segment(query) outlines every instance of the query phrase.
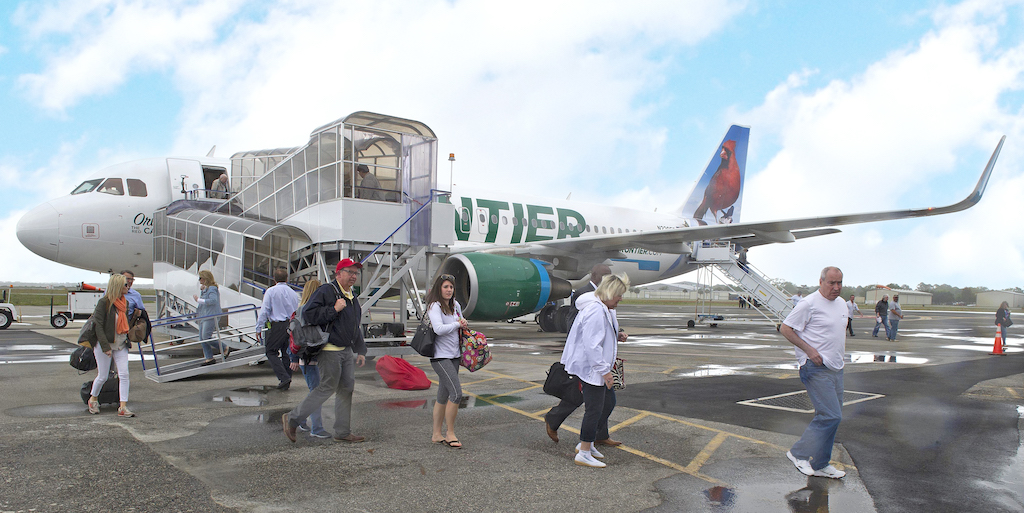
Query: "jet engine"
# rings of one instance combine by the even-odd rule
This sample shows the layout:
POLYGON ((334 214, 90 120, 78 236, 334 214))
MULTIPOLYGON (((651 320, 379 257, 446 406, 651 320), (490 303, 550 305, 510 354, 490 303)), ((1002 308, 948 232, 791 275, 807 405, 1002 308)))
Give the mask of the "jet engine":
POLYGON ((452 274, 455 278, 455 298, 462 305, 465 317, 472 320, 501 320, 513 318, 539 310, 549 302, 568 297, 572 292, 572 286, 568 281, 551 276, 543 262, 501 255, 478 253, 452 255, 443 262, 440 274, 452 274))

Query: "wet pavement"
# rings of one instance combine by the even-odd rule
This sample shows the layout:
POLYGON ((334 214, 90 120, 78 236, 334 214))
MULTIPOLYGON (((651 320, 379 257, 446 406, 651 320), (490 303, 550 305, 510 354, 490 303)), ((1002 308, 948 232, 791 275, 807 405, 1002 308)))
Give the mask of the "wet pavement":
MULTIPOLYGON (((810 420, 809 414, 737 403, 782 395, 798 401, 801 388, 791 347, 771 326, 726 325, 685 329, 693 308, 620 306, 619 319, 631 337, 619 350, 626 363, 627 388, 621 391, 610 423, 613 437, 625 445, 604 450, 609 468, 589 469, 571 464, 582 408, 566 421, 555 444, 545 436, 540 416, 558 401, 539 390, 547 369, 560 355, 562 336, 538 333, 535 325, 478 322, 472 327, 489 335, 495 360, 480 372, 460 372, 464 390, 456 431, 465 448, 457 450, 430 443, 430 421, 436 390, 402 391, 388 389, 370 364, 358 370, 352 428, 369 439, 362 444, 342 444, 302 435, 294 445, 281 434, 280 418, 306 395, 301 378, 282 393, 268 366, 242 367, 161 385, 144 378, 139 361, 132 362, 131 405, 138 418, 118 419, 112 406, 104 406, 100 415, 89 416, 77 394, 82 382, 95 374, 80 375, 66 363, 79 329, 53 330, 44 321, 25 323, 0 332, 0 383, 8 390, 0 402, 0 511, 705 511, 722 512, 807 511, 1024 511, 1024 450, 1020 444, 1024 410, 1024 347, 1012 333, 1007 357, 990 356, 992 314, 909 312, 896 343, 870 337, 871 319, 854 319, 857 336, 847 339, 846 389, 863 401, 847 404, 832 459, 850 474, 840 481, 805 477, 794 469, 784 454, 810 420)), ((407 359, 435 379, 427 361, 415 355, 407 359)), ((748 310, 723 309, 728 318, 751 317, 748 310)), ((333 408, 324 408, 325 426, 332 429, 333 408)))

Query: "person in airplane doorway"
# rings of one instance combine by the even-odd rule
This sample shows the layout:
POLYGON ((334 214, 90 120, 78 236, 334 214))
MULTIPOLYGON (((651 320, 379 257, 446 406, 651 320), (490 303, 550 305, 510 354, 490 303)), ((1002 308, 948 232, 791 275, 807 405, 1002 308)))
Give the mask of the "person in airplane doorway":
POLYGON ((1007 330, 1012 324, 1012 320, 1010 318, 1010 308, 1007 301, 1003 301, 997 310, 995 323, 999 328, 1001 335, 1001 341, 1003 346, 1006 346, 1008 340, 1007 335, 1008 335, 1007 330))
MULTIPOLYGON (((306 341, 305 345, 301 348, 293 344, 289 346, 289 355, 291 360, 290 367, 293 372, 300 370, 300 361, 303 375, 311 392, 320 384, 320 375, 317 363, 317 357, 322 347, 310 347, 310 341, 306 341)), ((331 436, 323 427, 321 409, 317 408, 309 416, 309 426, 302 424, 296 427, 302 431, 309 431, 311 437, 325 439, 331 436)), ((300 299, 298 308, 295 315, 299 316, 303 315, 305 309, 314 293, 322 285, 318 279, 310 279, 305 285, 300 299)), ((293 329, 292 334, 293 338, 302 336, 301 330, 296 332, 292 323, 293 329)))
POLYGON ((228 178, 227 174, 221 174, 219 178, 212 183, 212 191, 210 194, 211 197, 217 199, 227 199, 229 195, 229 191, 228 178))
POLYGON ((441 443, 452 448, 463 448, 455 433, 455 421, 462 396, 461 386, 458 375, 461 355, 460 348, 461 329, 468 329, 468 323, 462 316, 461 305, 454 299, 455 277, 449 274, 443 274, 438 277, 426 296, 427 312, 432 328, 435 333, 434 355, 430 360, 431 366, 438 376, 438 390, 432 416, 432 443, 441 443))
POLYGON ((845 346, 845 331, 849 308, 840 297, 843 275, 837 267, 826 267, 821 272, 818 290, 804 298, 787 316, 780 328, 780 333, 794 346, 798 361, 800 378, 814 407, 815 415, 801 437, 786 454, 798 470, 805 475, 841 479, 846 473, 835 468, 830 462, 835 437, 842 417, 843 377, 845 346))
POLYGON ((265 345, 267 358, 279 382, 278 390, 286 390, 290 387, 291 379, 291 369, 284 363, 290 360, 288 353, 288 325, 299 304, 299 297, 287 283, 288 277, 287 269, 280 267, 274 270, 273 274, 276 284, 266 290, 257 320, 257 340, 262 340, 262 330, 267 321, 271 322, 265 345))
POLYGON ((876 324, 871 335, 877 338, 880 327, 884 327, 887 340, 889 337, 890 328, 888 322, 888 295, 883 295, 882 299, 877 302, 875 306, 876 324))
POLYGON ((585 410, 580 431, 580 441, 576 448, 577 453, 574 460, 576 465, 598 468, 605 468, 604 457, 596 448, 595 443, 599 438, 609 442, 608 419, 616 404, 612 371, 616 356, 618 343, 626 341, 627 335, 619 330, 615 309, 628 288, 629 280, 627 275, 609 274, 603 278, 595 291, 583 294, 576 300, 580 311, 570 330, 561 359, 567 373, 578 377, 582 386, 585 410))
POLYGON ((193 295, 198 304, 196 316, 200 318, 199 323, 199 332, 201 344, 205 359, 203 366, 211 365, 215 363, 214 357, 216 353, 223 353, 225 360, 230 353, 230 349, 223 348, 215 335, 219 321, 219 317, 208 317, 222 314, 219 293, 219 288, 211 271, 207 270, 200 270, 199 277, 200 295, 193 295))
POLYGON ((364 366, 367 349, 360 326, 361 308, 358 300, 352 292, 352 287, 358 280, 362 264, 349 258, 344 258, 337 264, 335 281, 321 286, 313 295, 302 315, 306 323, 326 327, 331 335, 317 357, 321 383, 295 408, 282 416, 283 432, 291 442, 296 442, 296 429, 331 396, 335 394, 335 420, 333 437, 335 441, 353 443, 363 442, 366 438, 351 432, 351 409, 355 380, 355 365, 364 366))
POLYGON ((111 362, 116 365, 119 381, 119 401, 118 416, 125 418, 135 417, 134 413, 127 408, 129 393, 128 345, 127 336, 129 329, 127 310, 127 301, 125 297, 128 287, 124 275, 115 274, 110 277, 105 295, 98 301, 93 313, 97 343, 93 349, 97 364, 97 378, 94 380, 88 404, 89 413, 96 414, 100 413, 98 396, 109 374, 111 362))
POLYGON ((893 301, 888 304, 888 317, 889 329, 888 340, 892 341, 896 341, 899 322, 904 316, 900 305, 898 301, 899 297, 898 293, 893 295, 893 301))
MULTIPOLYGON (((574 412, 582 403, 570 398, 562 400, 545 415, 545 425, 548 436, 555 442, 559 441, 557 431, 566 418, 574 412)), ((588 283, 575 291, 570 297, 571 312, 568 318, 570 329, 579 313, 577 302, 580 296, 589 292, 593 292, 602 281, 604 276, 611 274, 611 268, 605 264, 597 264, 592 267, 588 283)), ((621 444, 609 438, 596 441, 600 445, 608 445, 612 446, 621 444)))
POLYGON ((848 312, 847 329, 848 332, 851 337, 856 336, 852 328, 852 319, 855 312, 859 318, 864 316, 859 309, 858 305, 856 304, 855 295, 851 295, 849 301, 847 301, 848 312))

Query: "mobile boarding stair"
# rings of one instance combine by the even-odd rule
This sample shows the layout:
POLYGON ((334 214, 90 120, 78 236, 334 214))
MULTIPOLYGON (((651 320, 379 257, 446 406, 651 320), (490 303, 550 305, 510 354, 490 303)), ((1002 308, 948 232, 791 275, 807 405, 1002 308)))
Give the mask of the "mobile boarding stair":
POLYGON ((256 342, 258 307, 250 304, 226 308, 221 314, 199 317, 195 315, 181 315, 162 318, 152 322, 153 331, 148 340, 148 347, 140 342, 139 347, 143 368, 147 378, 160 383, 178 380, 220 370, 246 365, 253 365, 266 358, 264 344, 256 342), (215 354, 215 364, 203 366, 206 358, 202 357, 168 364, 170 351, 178 352, 183 348, 197 349, 201 341, 197 327, 199 321, 215 318, 218 324, 212 338, 206 341, 217 340, 232 350, 226 359, 222 354, 215 354), (227 326, 225 321, 230 314, 237 319, 252 316, 252 324, 241 327, 227 326), (161 332, 173 334, 171 338, 157 342, 155 336, 159 328, 161 332))
MULTIPOLYGON (((718 270, 734 287, 742 290, 755 300, 752 305, 766 320, 778 328, 791 310, 793 306, 788 296, 773 284, 771 280, 749 263, 739 263, 733 244, 726 242, 705 242, 695 247, 692 255, 695 261, 718 270)), ((722 316, 702 315, 698 314, 698 322, 717 324, 723 321, 722 316)))

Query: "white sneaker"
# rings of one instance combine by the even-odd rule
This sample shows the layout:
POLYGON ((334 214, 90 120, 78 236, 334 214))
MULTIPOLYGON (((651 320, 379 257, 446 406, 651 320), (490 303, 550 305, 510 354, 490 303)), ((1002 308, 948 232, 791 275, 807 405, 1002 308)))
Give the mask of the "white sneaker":
POLYGON ((831 464, 825 467, 814 471, 813 474, 814 476, 838 479, 842 478, 846 475, 846 471, 840 471, 831 464))
MULTIPOLYGON (((596 449, 592 443, 591 454, 595 459, 603 459, 606 457, 596 449)), ((575 449, 575 453, 579 453, 581 449, 581 443, 578 443, 575 449)))
POLYGON ((800 472, 808 476, 815 475, 815 472, 812 468, 808 460, 800 460, 793 456, 791 452, 787 451, 786 455, 800 472))
POLYGON ((574 459, 575 464, 581 466, 585 466, 597 468, 602 468, 606 467, 606 464, 594 458, 593 455, 580 452, 581 453, 577 453, 574 459))

